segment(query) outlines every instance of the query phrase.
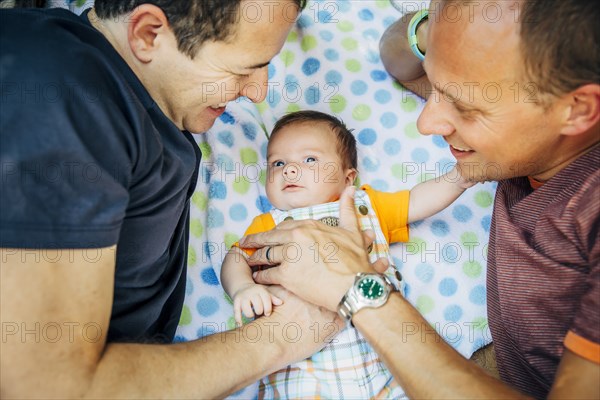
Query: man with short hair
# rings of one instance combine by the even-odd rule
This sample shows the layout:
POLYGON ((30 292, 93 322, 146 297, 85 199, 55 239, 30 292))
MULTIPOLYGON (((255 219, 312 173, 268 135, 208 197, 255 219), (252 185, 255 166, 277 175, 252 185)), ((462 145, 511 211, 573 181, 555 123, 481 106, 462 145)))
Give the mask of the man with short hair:
POLYGON ((351 190, 342 197, 341 224, 347 231, 299 221, 285 222, 272 231, 243 238, 239 245, 259 248, 249 264, 261 264, 268 260, 280 266, 257 273, 256 280, 263 284, 278 283, 303 298, 346 316, 366 336, 410 398, 514 398, 528 396, 539 398, 600 398, 600 389, 600 52, 599 7, 588 0, 448 1, 432 2, 427 20, 409 17, 390 27, 381 44, 382 58, 387 68, 402 84, 429 99, 417 123, 421 133, 443 135, 464 177, 474 181, 499 180, 490 233, 487 291, 489 323, 494 340, 501 383, 455 353, 404 298, 371 278, 363 241, 352 212, 351 190), (294 263, 286 262, 284 248, 290 242, 319 250, 294 263), (336 259, 328 262, 325 243, 336 242, 336 259), (409 45, 408 33, 417 35, 409 45), (423 62, 416 56, 425 53, 423 62), (369 273, 354 278, 357 272, 369 273))
POLYGON ((266 96, 268 63, 280 50, 303 4, 303 0, 135 1, 96 0, 95 8, 79 17, 63 10, 0 10, 0 73, 2 84, 0 118, 2 185, 0 229, 2 310, 1 397, 74 398, 81 397, 110 398, 222 397, 318 350, 329 332, 320 332, 321 336, 303 335, 298 343, 286 343, 280 329, 292 320, 308 332, 316 321, 324 325, 336 320, 334 314, 305 303, 280 289, 276 293, 286 301, 269 317, 252 322, 250 327, 266 333, 250 343, 240 339, 241 331, 220 334, 189 343, 171 344, 180 316, 185 292, 190 197, 194 191, 201 154, 189 132, 207 131, 231 101, 243 95, 258 103, 266 96), (244 7, 253 7, 253 18, 246 18, 244 7))

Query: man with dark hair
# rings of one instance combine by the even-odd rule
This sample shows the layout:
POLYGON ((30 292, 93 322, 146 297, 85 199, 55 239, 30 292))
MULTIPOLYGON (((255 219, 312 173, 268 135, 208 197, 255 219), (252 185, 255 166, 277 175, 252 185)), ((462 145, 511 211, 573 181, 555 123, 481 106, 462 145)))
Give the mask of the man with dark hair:
POLYGON ((499 180, 490 233, 487 289, 489 322, 495 346, 501 383, 462 357, 441 339, 416 310, 403 297, 378 285, 376 290, 360 291, 364 275, 355 279, 355 273, 369 270, 364 244, 353 215, 350 189, 342 198, 341 224, 347 231, 300 221, 283 222, 275 230, 242 238, 239 246, 259 248, 250 259, 250 265, 263 264, 268 260, 281 266, 259 272, 255 278, 260 284, 279 283, 305 299, 333 310, 339 309, 371 343, 410 398, 592 398, 600 398, 600 47, 600 7, 587 0, 528 0, 519 1, 432 1, 428 16, 423 12, 392 25, 381 42, 382 58, 389 72, 407 87, 428 99, 417 125, 422 134, 440 134, 446 140, 463 176, 474 181, 499 180), (321 249, 291 264, 282 255, 282 248, 292 242, 297 246, 321 249), (333 242, 337 245, 336 259, 328 263, 324 244, 333 242))
POLYGON ((205 132, 224 111, 226 103, 244 95, 256 103, 265 99, 268 63, 279 52, 303 4, 302 0, 254 1, 245 0, 193 1, 97 1, 97 7, 79 17, 65 10, 0 10, 0 70, 2 93, 0 119, 2 183, 0 205, 2 322, 1 397, 50 398, 109 398, 222 397, 320 349, 328 332, 315 339, 313 335, 303 335, 297 343, 286 342, 280 330, 292 320, 307 333, 316 321, 322 325, 336 321, 334 314, 303 302, 281 289, 275 292, 286 300, 271 316, 252 322, 252 328, 265 333, 251 343, 241 339, 243 332, 231 332, 188 343, 170 344, 180 317, 185 292, 189 206, 198 173, 200 152, 189 132, 205 132), (247 18, 243 9, 250 4, 262 18, 247 18))

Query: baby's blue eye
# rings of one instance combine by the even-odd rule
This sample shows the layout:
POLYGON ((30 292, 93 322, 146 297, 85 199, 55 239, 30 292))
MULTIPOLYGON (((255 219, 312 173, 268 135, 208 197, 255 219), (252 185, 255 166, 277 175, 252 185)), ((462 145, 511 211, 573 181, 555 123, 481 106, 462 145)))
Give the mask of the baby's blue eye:
POLYGON ((306 163, 316 162, 317 161, 315 157, 307 157, 305 160, 306 163))
POLYGON ((273 168, 274 167, 280 167, 286 164, 283 161, 279 160, 272 163, 273 168))

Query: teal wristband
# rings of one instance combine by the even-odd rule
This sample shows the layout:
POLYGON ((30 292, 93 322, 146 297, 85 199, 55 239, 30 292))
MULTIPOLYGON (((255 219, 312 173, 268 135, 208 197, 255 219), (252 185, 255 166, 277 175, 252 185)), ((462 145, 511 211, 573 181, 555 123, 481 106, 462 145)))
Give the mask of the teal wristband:
POLYGON ((408 25, 407 32, 408 41, 411 49, 415 55, 421 60, 424 60, 425 54, 420 50, 418 46, 417 29, 421 22, 428 19, 428 9, 417 11, 411 19, 408 25))

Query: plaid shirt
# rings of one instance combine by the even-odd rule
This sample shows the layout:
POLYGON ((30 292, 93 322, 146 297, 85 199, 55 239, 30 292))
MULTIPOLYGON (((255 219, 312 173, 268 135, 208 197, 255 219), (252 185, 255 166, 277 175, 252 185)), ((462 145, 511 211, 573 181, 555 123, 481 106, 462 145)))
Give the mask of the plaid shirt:
MULTIPOLYGON (((344 329, 326 346, 319 352, 307 359, 287 367, 264 378, 259 384, 259 398, 328 399, 392 399, 405 398, 404 392, 393 379, 391 374, 381 361, 376 353, 357 330, 349 326, 344 329)), ((386 273, 399 289, 403 290, 403 282, 397 280, 392 258, 389 253, 389 245, 386 240, 368 195, 365 191, 356 190, 355 205, 362 230, 371 229, 375 232, 376 238, 369 256, 371 262, 385 256, 390 262, 390 267, 386 273)), ((331 226, 336 226, 339 219, 339 202, 335 202, 286 211, 278 210, 270 211, 276 225, 290 217, 296 220, 311 219, 319 220, 331 226)))

